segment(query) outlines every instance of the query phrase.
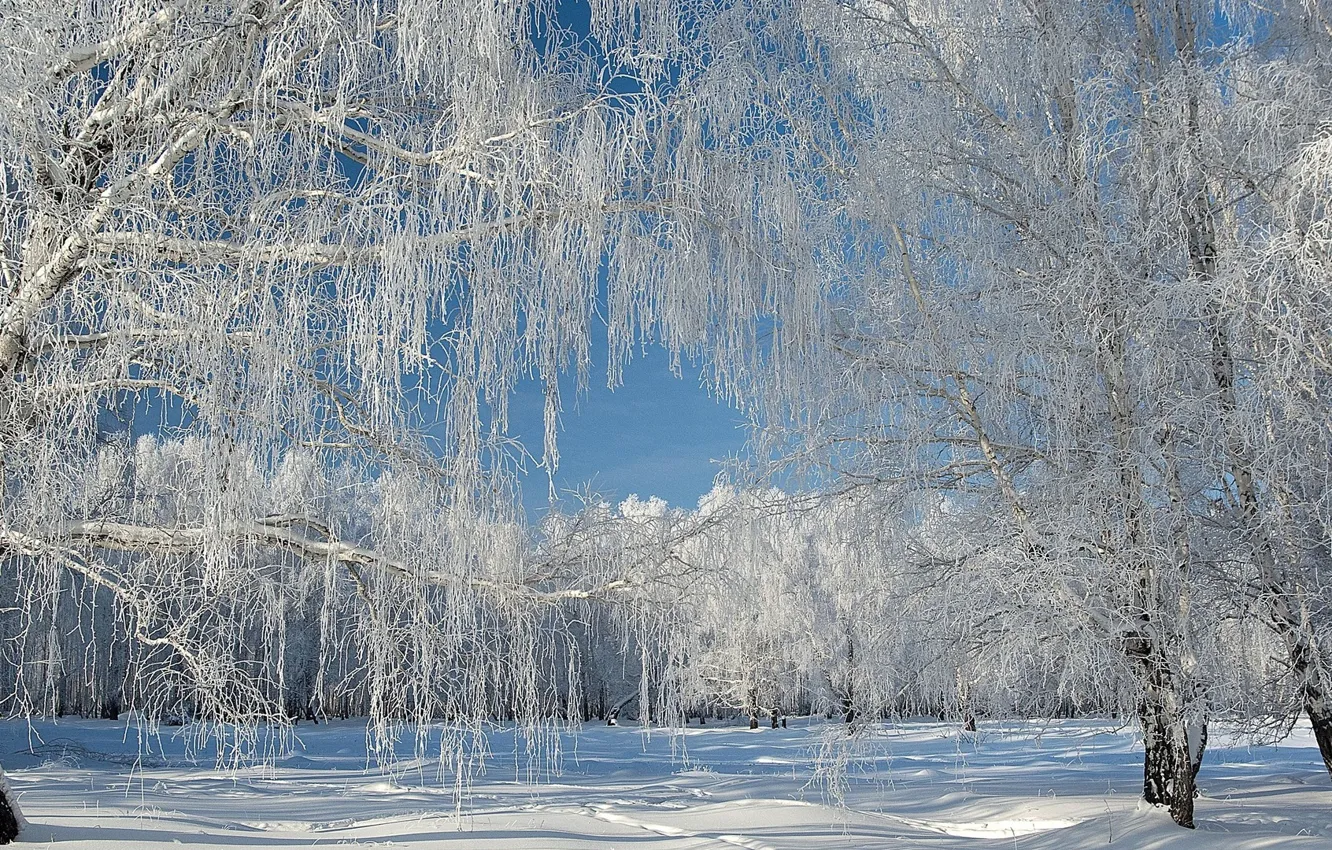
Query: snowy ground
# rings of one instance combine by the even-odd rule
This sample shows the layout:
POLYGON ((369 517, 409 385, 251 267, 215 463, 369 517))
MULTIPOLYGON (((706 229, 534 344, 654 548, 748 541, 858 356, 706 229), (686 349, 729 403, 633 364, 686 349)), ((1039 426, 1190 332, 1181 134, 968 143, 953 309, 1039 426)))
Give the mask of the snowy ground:
POLYGON ((186 760, 183 741, 167 731, 141 759, 137 729, 130 723, 65 721, 0 724, 0 754, 31 824, 25 839, 40 846, 99 848, 185 847, 212 848, 399 847, 420 850, 686 850, 862 848, 1014 848, 1079 850, 1111 844, 1129 848, 1332 848, 1332 788, 1306 731, 1276 747, 1215 740, 1202 771, 1197 833, 1176 829, 1163 812, 1138 804, 1141 751, 1130 732, 1087 721, 992 725, 976 737, 961 737, 952 726, 921 723, 885 728, 855 765, 843 806, 830 802, 815 783, 811 757, 825 725, 776 730, 713 726, 687 729, 684 762, 667 734, 644 737, 636 728, 589 726, 566 744, 561 774, 534 785, 515 779, 513 734, 498 731, 491 740, 496 759, 475 784, 460 816, 451 789, 441 787, 432 762, 389 776, 367 766, 364 725, 351 722, 299 726, 299 740, 271 766, 222 771, 186 760))

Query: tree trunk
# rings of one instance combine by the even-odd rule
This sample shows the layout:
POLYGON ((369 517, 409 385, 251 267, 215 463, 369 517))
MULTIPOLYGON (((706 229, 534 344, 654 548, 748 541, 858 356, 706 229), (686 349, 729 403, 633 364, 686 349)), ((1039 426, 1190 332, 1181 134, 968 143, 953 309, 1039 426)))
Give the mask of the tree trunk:
POLYGON ((1297 679, 1299 696, 1304 710, 1310 721, 1324 766, 1332 777, 1332 704, 1323 685, 1322 656, 1310 635, 1295 623, 1286 605, 1273 603, 1273 624, 1286 640, 1293 673, 1297 679))
MULTIPOLYGON (((1144 799, 1150 804, 1167 806, 1175 823, 1181 827, 1194 828, 1194 799, 1196 795, 1196 778, 1201 765, 1206 743, 1205 719, 1193 726, 1188 722, 1178 685, 1156 646, 1138 647, 1136 653, 1130 650, 1142 673, 1144 691, 1139 703, 1139 716, 1144 742, 1144 799)), ((1140 637, 1141 643, 1152 643, 1140 637)))
POLYGON ((2 767, 0 767, 0 844, 8 844, 16 839, 26 824, 21 814, 14 794, 5 775, 2 767))
POLYGON ((1317 702, 1306 701, 1305 710, 1311 722, 1318 747, 1325 767, 1332 777, 1332 711, 1329 711, 1327 702, 1325 698, 1320 698, 1317 702))
POLYGON ((1190 764, 1190 773, 1193 784, 1193 797, 1198 795, 1196 782, 1197 776, 1201 768, 1208 740, 1208 731, 1206 719, 1202 718, 1196 727, 1187 727, 1190 764))
POLYGON ((1193 816, 1197 772, 1201 765, 1202 741, 1190 746, 1191 735, 1185 724, 1179 720, 1169 721, 1161 705, 1149 706, 1145 704, 1140 710, 1140 720, 1143 725, 1145 754, 1144 759, 1144 798, 1148 803, 1167 806, 1175 823, 1185 828, 1194 828, 1193 816))
POLYGON ((1144 696, 1139 705, 1139 718, 1144 744, 1144 773, 1143 796, 1146 802, 1155 805, 1167 805, 1170 799, 1171 773, 1172 760, 1169 744, 1170 737, 1168 724, 1164 721, 1162 706, 1154 697, 1144 696))
POLYGON ((1171 746, 1173 761, 1173 784, 1170 790, 1169 810, 1172 818, 1178 826, 1194 829, 1194 801, 1196 794, 1196 787, 1195 783, 1196 771, 1190 755, 1186 728, 1180 723, 1172 724, 1171 746))
POLYGON ((854 637, 849 621, 845 626, 845 630, 847 654, 847 669, 841 702, 846 724, 854 722, 856 712, 854 707, 855 691, 855 674, 856 658, 854 637))
POLYGON ((955 688, 959 713, 962 719, 964 732, 976 732, 976 723, 974 714, 971 709, 970 698, 970 687, 969 678, 960 664, 955 674, 955 688))

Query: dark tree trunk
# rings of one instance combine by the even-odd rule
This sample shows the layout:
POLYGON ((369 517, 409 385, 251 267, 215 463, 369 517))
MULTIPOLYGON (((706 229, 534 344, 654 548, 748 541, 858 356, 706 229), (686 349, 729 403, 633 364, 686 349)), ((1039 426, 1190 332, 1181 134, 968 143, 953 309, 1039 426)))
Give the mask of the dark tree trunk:
POLYGON ((12 791, 1 767, 0 769, 0 844, 9 844, 17 838, 23 825, 23 820, 12 791))
POLYGON ((1195 828, 1194 819, 1194 809, 1195 787, 1191 770, 1182 770, 1179 775, 1183 780, 1177 793, 1173 794, 1169 807, 1171 817, 1177 825, 1191 829, 1195 828))
POLYGON ((1285 637, 1289 649, 1292 670, 1299 682, 1298 692, 1303 709, 1310 721, 1324 766, 1332 777, 1332 706, 1322 685, 1321 666, 1316 650, 1298 625, 1288 621, 1282 624, 1277 616, 1272 618, 1278 627, 1285 626, 1285 637))
POLYGON ((1173 820, 1182 827, 1193 828, 1194 800, 1196 793, 1196 777, 1201 764, 1204 741, 1197 742, 1195 747, 1190 746, 1188 729, 1179 719, 1171 723, 1161 705, 1147 706, 1145 701, 1140 713, 1144 737, 1144 797, 1147 802, 1168 807, 1173 820))
POLYGON ((1184 708, 1185 696, 1180 691, 1179 680, 1172 672, 1157 641, 1143 633, 1129 638, 1125 651, 1138 668, 1142 690, 1138 711, 1144 743, 1144 799, 1150 804, 1167 806, 1175 823, 1182 827, 1194 829, 1194 799, 1196 795, 1196 777, 1200 768, 1206 744, 1206 726, 1204 721, 1191 731, 1184 708))
POLYGON ((1190 763, 1190 772, 1193 783, 1193 796, 1197 797, 1196 779, 1201 768, 1208 741, 1208 729, 1205 718, 1199 724, 1197 730, 1190 730, 1190 738, 1188 739, 1190 763))
POLYGON ((1159 706, 1144 697, 1139 708, 1139 717, 1144 745, 1144 778, 1143 795, 1146 802, 1155 805, 1167 805, 1170 798, 1170 779, 1172 759, 1169 746, 1169 729, 1163 723, 1159 706))
POLYGON ((13 805, 8 798, 0 793, 0 844, 9 844, 19 836, 19 825, 13 805))
POLYGON ((1201 763, 1201 757, 1195 766, 1188 737, 1189 729, 1177 720, 1172 726, 1171 747, 1175 761, 1169 808, 1173 821, 1182 827, 1194 828, 1194 802, 1196 795, 1196 781, 1197 770, 1201 763))
POLYGON ((1325 767, 1332 777, 1332 713, 1328 709, 1325 700, 1320 700, 1316 703, 1306 701, 1305 711, 1311 722, 1318 747, 1325 767))
POLYGON ((122 709, 121 701, 119 695, 113 695, 102 701, 99 711, 100 717, 107 720, 117 720, 122 709))
POLYGON ((844 690, 842 696, 842 707, 846 723, 853 723, 856 715, 855 706, 855 679, 856 657, 854 636, 849 622, 845 625, 847 656, 847 670, 844 690))
POLYGON ((1287 645, 1292 672, 1298 683, 1298 693, 1303 709, 1310 721, 1324 766, 1332 777, 1332 703, 1323 685, 1323 660, 1318 646, 1303 627, 1303 623, 1297 618, 1284 597, 1275 597, 1271 604, 1271 626, 1281 634, 1287 645))

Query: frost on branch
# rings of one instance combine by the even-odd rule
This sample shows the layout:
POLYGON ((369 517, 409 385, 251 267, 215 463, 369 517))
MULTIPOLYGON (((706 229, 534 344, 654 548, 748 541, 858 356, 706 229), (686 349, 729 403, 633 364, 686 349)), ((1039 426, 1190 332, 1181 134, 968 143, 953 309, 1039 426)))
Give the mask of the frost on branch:
POLYGON ((660 564, 633 554, 533 564, 527 534, 514 520, 506 400, 519 378, 536 377, 548 388, 545 464, 553 470, 559 374, 587 375, 598 312, 609 326, 610 382, 632 346, 659 340, 677 357, 707 351, 717 389, 738 395, 758 355, 756 318, 782 312, 772 344, 799 345, 820 287, 819 183, 804 175, 818 121, 790 122, 776 105, 794 89, 775 69, 802 50, 793 38, 776 54, 767 38, 794 26, 783 3, 699 10, 688 4, 595 3, 588 33, 562 30, 554 3, 518 2, 368 4, 325 0, 143 4, 16 1, 0 18, 0 515, 0 551, 9 597, 7 663, 25 670, 5 707, 11 712, 136 708, 158 717, 188 714, 210 721, 284 720, 307 711, 372 715, 383 753, 394 723, 410 720, 550 717, 570 695, 537 671, 561 653, 570 605, 626 595, 660 564), (65 654, 73 622, 114 646, 74 693, 59 684, 79 662, 65 654))

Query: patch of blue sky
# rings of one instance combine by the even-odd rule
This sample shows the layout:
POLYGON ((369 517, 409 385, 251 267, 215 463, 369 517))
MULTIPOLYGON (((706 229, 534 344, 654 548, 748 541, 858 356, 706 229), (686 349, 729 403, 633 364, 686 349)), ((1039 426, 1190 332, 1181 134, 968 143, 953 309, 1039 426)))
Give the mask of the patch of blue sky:
POLYGON ((657 344, 638 347, 623 369, 621 386, 609 386, 605 340, 592 347, 589 386, 579 393, 572 376, 561 377, 561 393, 566 405, 559 419, 558 446, 560 461, 553 477, 539 463, 544 431, 544 393, 541 381, 529 378, 520 383, 510 403, 510 433, 534 456, 519 473, 523 506, 529 518, 535 519, 548 509, 552 493, 563 509, 576 508, 578 495, 588 492, 613 503, 632 495, 657 496, 674 506, 692 509, 712 487, 726 460, 743 452, 747 441, 746 421, 740 413, 712 397, 704 383, 705 365, 682 359, 679 374, 673 374, 668 352, 657 344))

